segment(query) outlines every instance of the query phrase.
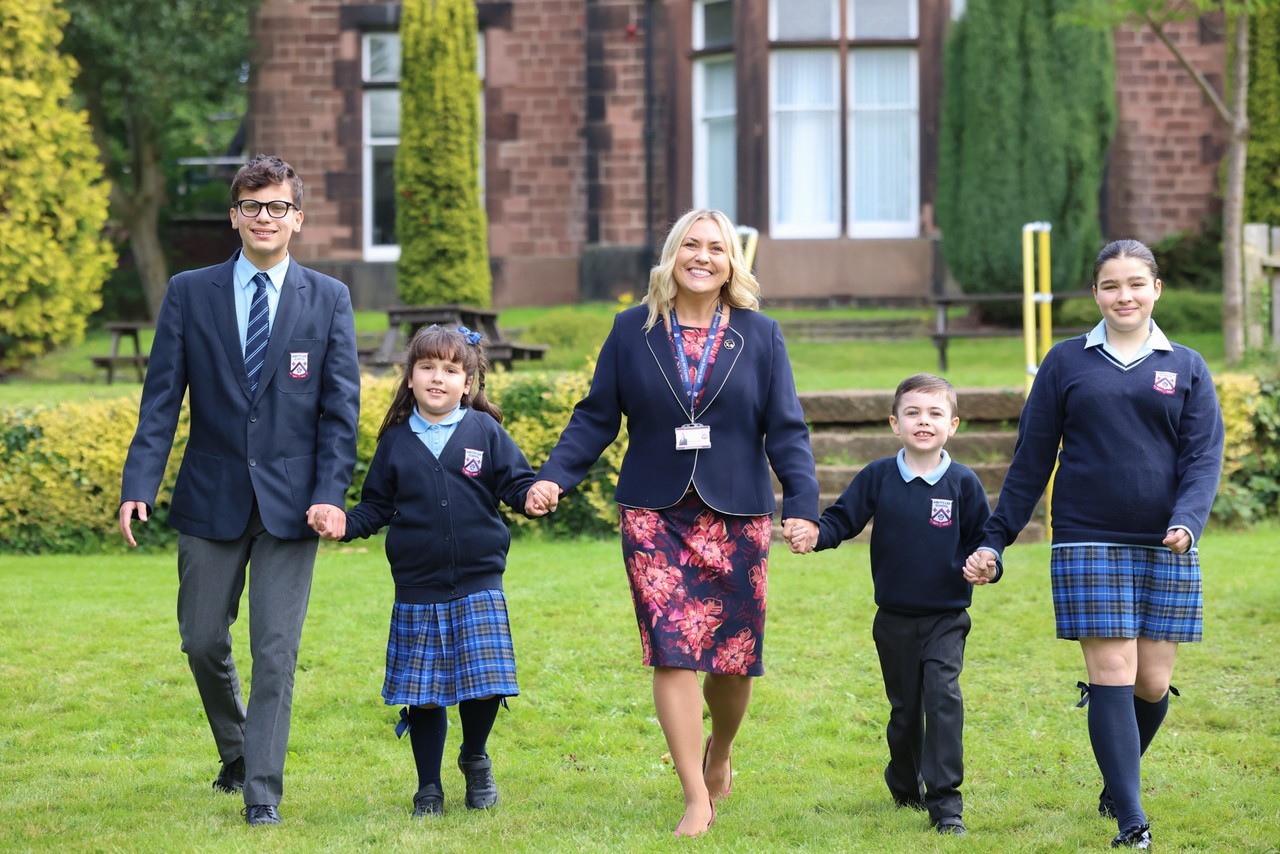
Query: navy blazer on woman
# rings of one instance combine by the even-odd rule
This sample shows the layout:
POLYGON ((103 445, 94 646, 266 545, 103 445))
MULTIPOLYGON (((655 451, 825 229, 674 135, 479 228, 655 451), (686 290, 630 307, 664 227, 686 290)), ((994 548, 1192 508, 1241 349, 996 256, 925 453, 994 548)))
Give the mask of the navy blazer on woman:
POLYGON ((283 540, 316 536, 305 519, 311 504, 343 505, 355 462, 360 382, 349 289, 343 283, 290 261, 282 287, 258 388, 251 394, 236 317, 234 271, 238 253, 222 265, 177 274, 170 281, 157 320, 137 426, 124 467, 121 502, 135 500, 153 506, 165 469, 184 396, 189 392, 190 433, 169 510, 169 524, 184 533, 215 540, 232 540, 244 533, 255 498, 266 530, 283 540))
POLYGON ((818 487, 808 429, 796 394, 792 372, 778 323, 757 311, 730 309, 723 343, 708 374, 696 421, 710 427, 711 448, 699 450, 676 450, 674 429, 688 422, 687 398, 669 331, 661 321, 646 332, 647 306, 638 306, 618 314, 601 351, 588 395, 577 404, 569 423, 537 478, 554 482, 567 492, 582 481, 592 464, 617 437, 622 416, 626 415, 628 443, 614 498, 624 506, 657 509, 677 504, 692 484, 708 507, 730 515, 766 515, 777 510, 769 469, 771 465, 783 489, 783 517, 818 520, 818 487))

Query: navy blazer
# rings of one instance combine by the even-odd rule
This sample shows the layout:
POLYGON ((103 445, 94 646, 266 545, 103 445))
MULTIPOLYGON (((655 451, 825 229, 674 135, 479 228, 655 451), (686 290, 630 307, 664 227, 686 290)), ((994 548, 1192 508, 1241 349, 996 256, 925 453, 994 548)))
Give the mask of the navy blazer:
POLYGON ((172 497, 168 524, 184 533, 215 540, 233 540, 244 533, 255 498, 266 530, 283 540, 316 536, 305 521, 309 506, 322 503, 343 507, 355 462, 360 383, 351 300, 345 284, 290 261, 281 291, 258 389, 251 395, 236 318, 234 274, 238 254, 219 266, 180 273, 171 278, 158 316, 136 429, 123 471, 121 502, 132 500, 153 506, 166 466, 184 396, 189 392, 190 433, 172 497))
POLYGON ((538 476, 568 491, 581 482, 592 464, 617 437, 622 415, 627 419, 628 448, 621 467, 615 497, 624 506, 657 509, 675 505, 692 485, 708 507, 730 515, 765 515, 778 509, 768 468, 775 471, 783 491, 783 518, 818 519, 818 487, 808 428, 795 390, 792 372, 778 323, 757 311, 731 308, 721 349, 709 370, 696 421, 710 427, 711 448, 700 450, 676 450, 675 429, 688 421, 687 398, 670 335, 662 322, 644 331, 649 309, 642 305, 619 313, 601 351, 588 395, 577 404, 569 423, 538 476))

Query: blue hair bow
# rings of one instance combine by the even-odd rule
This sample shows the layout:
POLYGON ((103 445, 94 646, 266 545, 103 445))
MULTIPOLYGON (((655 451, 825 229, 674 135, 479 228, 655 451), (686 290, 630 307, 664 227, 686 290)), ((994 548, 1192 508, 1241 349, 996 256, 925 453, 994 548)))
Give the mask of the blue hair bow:
POLYGON ((474 332, 463 326, 459 326, 456 331, 464 336, 464 337, 469 344, 476 345, 480 343, 482 337, 479 332, 474 332))

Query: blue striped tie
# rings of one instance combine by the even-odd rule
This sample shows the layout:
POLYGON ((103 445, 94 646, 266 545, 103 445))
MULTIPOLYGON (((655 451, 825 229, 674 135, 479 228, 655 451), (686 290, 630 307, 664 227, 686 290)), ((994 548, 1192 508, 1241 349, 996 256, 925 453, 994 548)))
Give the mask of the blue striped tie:
POLYGON ((252 279, 256 286, 250 306, 247 327, 245 349, 245 366, 250 385, 251 393, 256 392, 263 367, 266 350, 269 338, 269 310, 266 291, 269 280, 265 272, 258 272, 252 279))

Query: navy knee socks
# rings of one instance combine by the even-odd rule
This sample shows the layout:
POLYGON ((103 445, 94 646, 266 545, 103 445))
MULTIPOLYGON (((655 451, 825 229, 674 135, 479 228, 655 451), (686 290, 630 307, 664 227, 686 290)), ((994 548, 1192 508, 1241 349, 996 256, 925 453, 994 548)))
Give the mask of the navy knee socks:
POLYGON ((446 710, 442 707, 427 708, 423 707, 409 707, 408 714, 410 729, 409 734, 419 780, 419 790, 430 784, 441 786, 441 765, 448 726, 446 710))
POLYGON ((1167 691, 1160 700, 1155 702, 1149 702, 1135 696, 1133 701, 1140 741, 1140 753, 1144 755, 1165 718, 1168 711, 1170 695, 1167 691))
POLYGON ((463 742, 460 749, 460 755, 466 757, 482 757, 486 755, 486 743, 496 718, 501 698, 493 697, 488 699, 466 700, 458 704, 460 718, 463 734, 463 742))
POLYGON ((1148 823, 1140 802, 1140 763, 1141 749, 1133 686, 1109 686, 1089 684, 1088 725, 1091 745, 1108 791, 1114 802, 1118 825, 1121 830, 1148 823))

